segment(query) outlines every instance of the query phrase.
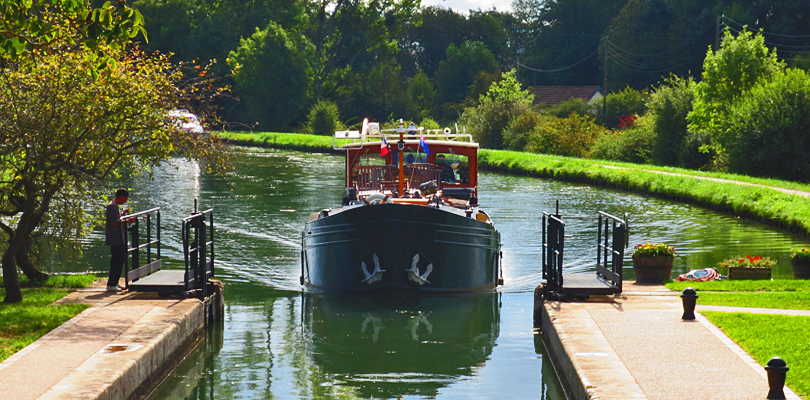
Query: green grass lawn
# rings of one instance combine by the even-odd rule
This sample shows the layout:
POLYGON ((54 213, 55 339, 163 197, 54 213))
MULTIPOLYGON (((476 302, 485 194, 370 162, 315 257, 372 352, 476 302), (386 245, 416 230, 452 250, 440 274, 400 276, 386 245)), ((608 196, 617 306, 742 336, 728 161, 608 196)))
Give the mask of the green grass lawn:
POLYGON ((673 281, 665 284, 668 289, 675 291, 683 291, 686 287, 691 287, 699 292, 704 291, 739 292, 757 292, 761 291, 774 292, 810 292, 810 280, 797 280, 782 279, 778 280, 732 280, 701 282, 677 282, 673 281))
MULTIPOLYGON (((89 307, 88 305, 70 305, 52 306, 51 303, 64 297, 70 292, 69 288, 77 288, 89 286, 95 280, 95 275, 71 275, 69 276, 51 276, 47 282, 41 287, 33 287, 32 283, 23 277, 21 281, 23 299, 21 303, 12 304, 0 303, 0 362, 11 356, 39 338, 89 307)), ((2 278, 0 278, 0 298, 5 298, 5 291, 2 287, 2 278)))
POLYGON ((747 293, 737 292, 733 293, 723 292, 699 292, 698 305, 708 305, 763 308, 784 309, 810 310, 810 292, 757 292, 747 293))
POLYGON ((702 312, 712 323, 720 328, 760 364, 764 366, 771 357, 777 356, 783 358, 790 369, 787 375, 787 385, 798 394, 806 398, 810 396, 810 343, 807 339, 810 335, 810 317, 806 317, 760 314, 709 312, 702 312))

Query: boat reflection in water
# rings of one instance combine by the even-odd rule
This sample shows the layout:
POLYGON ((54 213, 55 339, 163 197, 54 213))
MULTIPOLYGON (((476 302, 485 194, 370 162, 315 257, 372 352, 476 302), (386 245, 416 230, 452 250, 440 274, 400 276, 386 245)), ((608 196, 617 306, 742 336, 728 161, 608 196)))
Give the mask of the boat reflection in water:
POLYGON ((466 376, 473 376, 477 367, 484 365, 492 351, 499 333, 500 305, 497 293, 446 297, 381 297, 339 296, 320 294, 304 294, 302 317, 305 334, 311 337, 310 357, 320 368, 323 378, 337 385, 354 387, 360 397, 395 398, 407 395, 436 396, 440 389, 466 376))

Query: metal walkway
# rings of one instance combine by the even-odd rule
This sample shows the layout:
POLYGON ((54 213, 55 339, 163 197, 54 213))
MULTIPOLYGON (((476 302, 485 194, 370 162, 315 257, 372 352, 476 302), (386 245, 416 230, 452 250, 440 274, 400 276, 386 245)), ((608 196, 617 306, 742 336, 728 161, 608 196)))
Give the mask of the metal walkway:
POLYGON ((185 266, 183 270, 163 269, 160 251, 161 243, 160 208, 155 208, 134 214, 127 218, 133 223, 125 232, 125 238, 129 244, 127 251, 128 256, 125 264, 126 272, 126 286, 128 290, 143 292, 156 292, 162 295, 178 295, 186 297, 194 296, 204 298, 208 296, 210 291, 208 280, 214 276, 214 246, 213 209, 197 213, 195 200, 195 212, 182 220, 182 238, 185 266), (141 252, 145 254, 146 264, 140 266, 141 252), (146 236, 145 243, 140 243, 141 234, 146 236), (141 221, 146 221, 142 226, 141 221), (130 271, 130 260, 132 267, 130 271))
POLYGON ((586 298, 591 295, 609 295, 622 293, 622 269, 624 253, 627 243, 627 227, 625 221, 603 212, 599 212, 598 223, 597 256, 596 273, 565 273, 563 269, 563 262, 565 234, 565 224, 560 214, 549 214, 544 212, 542 233, 543 241, 542 253, 543 265, 542 277, 545 282, 543 289, 543 297, 547 300, 551 299, 564 300, 572 298, 586 298))

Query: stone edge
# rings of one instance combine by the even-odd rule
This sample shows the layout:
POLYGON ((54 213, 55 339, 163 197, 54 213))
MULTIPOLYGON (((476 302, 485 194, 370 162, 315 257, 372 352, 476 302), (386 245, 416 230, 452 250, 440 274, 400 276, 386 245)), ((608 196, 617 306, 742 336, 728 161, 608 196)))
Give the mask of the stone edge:
POLYGON ((114 340, 116 344, 140 346, 133 350, 110 354, 104 353, 104 348, 92 356, 61 381, 42 394, 37 400, 95 399, 100 400, 140 399, 147 395, 164 379, 164 375, 178 364, 190 350, 194 348, 204 334, 205 322, 204 304, 196 299, 188 299, 169 307, 157 307, 148 313, 114 340), (169 310, 178 307, 186 308, 177 314, 169 310))

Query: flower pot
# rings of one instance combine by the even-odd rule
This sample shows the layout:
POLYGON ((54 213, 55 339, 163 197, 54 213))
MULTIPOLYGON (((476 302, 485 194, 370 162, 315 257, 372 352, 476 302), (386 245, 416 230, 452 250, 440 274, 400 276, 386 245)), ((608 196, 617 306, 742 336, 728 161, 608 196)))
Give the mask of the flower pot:
POLYGON ((794 279, 810 279, 810 259, 802 258, 792 258, 791 262, 793 270, 794 279))
POLYGON ((633 256, 633 265, 637 283, 659 283, 670 279, 674 261, 674 257, 655 257, 633 256))
POLYGON ((728 280, 767 280, 771 279, 771 268, 755 267, 728 267, 728 280))

